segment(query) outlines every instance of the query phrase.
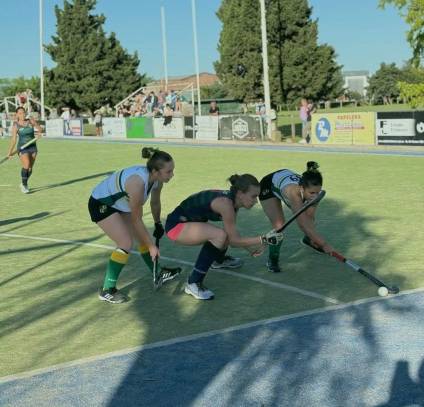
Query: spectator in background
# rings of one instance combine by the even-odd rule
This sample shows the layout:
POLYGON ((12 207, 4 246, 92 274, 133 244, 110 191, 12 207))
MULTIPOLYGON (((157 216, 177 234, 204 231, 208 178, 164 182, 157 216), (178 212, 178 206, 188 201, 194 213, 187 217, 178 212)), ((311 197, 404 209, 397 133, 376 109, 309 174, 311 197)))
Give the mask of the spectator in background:
POLYGON ((264 102, 263 99, 259 99, 259 100, 255 105, 255 114, 257 115, 261 115, 259 116, 264 117, 266 113, 266 107, 264 102))
POLYGON ((96 136, 103 136, 102 123, 102 115, 99 109, 95 111, 94 121, 96 129, 96 136))
POLYGON ((219 108, 216 101, 211 101, 210 104, 209 114, 215 116, 219 116, 219 108))
POLYGON ((309 143, 311 139, 312 119, 312 113, 315 113, 317 110, 315 105, 312 101, 308 101, 307 120, 307 126, 306 133, 307 133, 306 137, 306 141, 309 143))
POLYGON ((172 121, 173 114, 174 112, 170 105, 168 104, 166 104, 164 108, 163 117, 164 115, 164 120, 163 125, 165 126, 169 125, 172 121))
POLYGON ((158 104, 158 98, 152 90, 149 95, 146 99, 145 104, 146 102, 146 107, 147 113, 153 113, 153 112, 156 108, 158 104))
POLYGON ((303 144, 307 143, 308 131, 308 117, 309 113, 308 112, 309 110, 308 103, 307 99, 303 98, 302 98, 300 103, 299 114, 300 119, 302 124, 302 139, 298 142, 303 144))
POLYGON ((62 110, 61 118, 64 120, 70 120, 71 116, 70 109, 67 107, 63 107, 62 110))

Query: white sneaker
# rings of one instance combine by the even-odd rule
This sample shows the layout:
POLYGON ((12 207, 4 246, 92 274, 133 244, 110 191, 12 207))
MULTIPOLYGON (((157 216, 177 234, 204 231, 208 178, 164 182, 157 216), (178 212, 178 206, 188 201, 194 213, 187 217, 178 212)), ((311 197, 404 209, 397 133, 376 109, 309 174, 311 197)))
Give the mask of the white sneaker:
POLYGON ((243 265, 243 261, 239 258, 231 257, 233 256, 225 255, 222 263, 214 262, 212 263, 211 268, 214 269, 232 269, 239 268, 243 265))
POLYGON ((210 290, 205 287, 204 287, 202 283, 190 283, 192 284, 187 283, 184 290, 186 294, 192 295, 194 297, 199 300, 212 300, 214 297, 214 293, 210 290))
POLYGON ((26 186, 22 184, 20 184, 20 188, 22 193, 26 194, 29 193, 29 188, 26 186))

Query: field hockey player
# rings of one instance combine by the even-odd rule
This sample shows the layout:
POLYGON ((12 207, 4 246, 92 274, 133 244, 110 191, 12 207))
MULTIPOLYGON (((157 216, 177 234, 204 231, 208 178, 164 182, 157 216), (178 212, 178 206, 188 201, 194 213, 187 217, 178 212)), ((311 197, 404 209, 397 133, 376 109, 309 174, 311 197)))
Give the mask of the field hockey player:
POLYGON ((163 228, 160 222, 161 206, 161 193, 163 184, 169 182, 174 174, 174 161, 168 153, 152 148, 144 147, 142 151, 142 157, 148 159, 146 166, 135 165, 114 173, 95 187, 89 200, 88 207, 91 218, 115 243, 117 248, 112 252, 108 263, 103 285, 99 294, 100 300, 112 303, 121 303, 127 300, 126 296, 117 290, 116 286, 119 275, 128 260, 130 251, 133 246, 133 241, 137 240, 140 244, 139 249, 142 257, 151 272, 153 272, 153 260, 160 255, 158 247, 154 243, 142 219, 143 211, 143 206, 151 195, 150 203, 151 211, 155 224, 155 235, 160 234, 163 228))
POLYGON ((236 228, 236 216, 239 208, 250 209, 256 204, 260 189, 258 180, 251 174, 233 175, 229 178, 231 185, 230 190, 207 190, 196 193, 190 196, 178 205, 172 213, 168 215, 165 228, 168 237, 177 243, 183 245, 202 245, 196 261, 185 288, 185 292, 199 300, 209 300, 214 298, 214 293, 203 285, 204 280, 209 269, 214 261, 223 262, 228 246, 245 248, 253 255, 258 255, 263 252, 265 244, 276 244, 283 239, 283 234, 272 231, 263 236, 249 237, 241 237, 236 228), (223 221, 223 229, 207 222, 207 221, 223 221))
MULTIPOLYGON (((309 200, 315 198, 322 188, 323 181, 322 174, 318 171, 319 165, 313 161, 308 161, 306 170, 301 176, 289 169, 282 169, 266 175, 260 182, 261 189, 259 197, 262 207, 272 226, 276 230, 281 229, 285 222, 284 213, 282 203, 283 202, 295 213, 309 200)), ((317 252, 330 254, 334 250, 316 230, 314 222, 315 218, 316 206, 312 206, 303 213, 298 216, 297 221, 298 225, 305 235, 301 240, 301 243, 317 252)), ((267 264, 268 271, 273 272, 280 272, 279 259, 280 250, 282 242, 277 245, 269 247, 269 254, 267 264)))
POLYGON ((38 137, 41 137, 42 130, 41 127, 34 118, 25 118, 25 109, 22 107, 18 107, 16 111, 16 120, 12 126, 12 133, 8 153, 8 157, 12 158, 16 146, 21 163, 21 181, 20 188, 22 192, 26 194, 29 193, 28 182, 29 179, 32 174, 37 155, 37 147, 35 141, 27 147, 22 149, 23 146, 36 139, 35 130, 38 132, 38 137))

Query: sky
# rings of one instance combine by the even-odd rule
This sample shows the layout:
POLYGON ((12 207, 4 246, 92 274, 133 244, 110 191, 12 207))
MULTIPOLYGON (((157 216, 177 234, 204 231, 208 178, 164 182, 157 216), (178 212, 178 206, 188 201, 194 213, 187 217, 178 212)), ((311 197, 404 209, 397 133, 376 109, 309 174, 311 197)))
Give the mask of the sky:
MULTIPOLYGON (((115 32, 122 46, 132 53, 137 50, 141 63, 138 71, 156 79, 164 77, 163 52, 161 30, 161 4, 164 8, 167 45, 168 77, 195 74, 192 19, 192 0, 97 0, 96 13, 103 13, 107 19, 104 28, 107 33, 115 32)), ((406 32, 408 28, 395 8, 389 7, 383 10, 378 8, 378 0, 308 0, 313 9, 312 19, 318 19, 319 43, 326 43, 336 48, 337 62, 343 66, 343 70, 365 70, 374 73, 382 62, 389 63, 393 62, 400 66, 411 57, 412 53, 406 38, 406 32)), ((39 0, 0 0, 0 78, 7 78, 39 76, 40 70, 39 39, 39 0)), ((216 13, 222 0, 196 0, 196 15, 199 58, 199 68, 201 72, 214 72, 213 64, 219 57, 217 49, 221 25, 216 13)), ((55 4, 62 6, 63 0, 43 0, 44 17, 43 44, 51 43, 51 38, 56 32, 55 4)), ((44 53, 44 65, 50 68, 55 65, 48 55, 44 53)))

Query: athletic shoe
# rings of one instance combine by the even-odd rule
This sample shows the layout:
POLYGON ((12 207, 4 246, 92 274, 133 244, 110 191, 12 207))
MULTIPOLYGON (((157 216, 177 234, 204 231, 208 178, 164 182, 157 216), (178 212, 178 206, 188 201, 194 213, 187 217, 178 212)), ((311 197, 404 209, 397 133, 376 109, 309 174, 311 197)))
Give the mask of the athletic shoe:
POLYGON ((22 184, 20 184, 20 188, 22 193, 27 194, 30 192, 28 187, 22 184))
POLYGON ((172 267, 167 267, 163 266, 165 267, 161 267, 157 280, 156 284, 158 285, 160 284, 161 285, 178 277, 182 270, 180 267, 170 268, 172 267))
POLYGON ((322 254, 326 253, 320 247, 316 247, 312 245, 310 238, 308 236, 304 236, 300 241, 300 243, 307 247, 308 247, 314 250, 317 253, 322 254))
POLYGON ((211 266, 212 269, 232 269, 239 268, 243 265, 243 261, 239 258, 236 258, 228 255, 224 255, 224 260, 220 263, 216 261, 213 262, 211 266))
POLYGON ((267 263, 266 264, 268 272, 277 273, 281 272, 281 269, 280 269, 278 260, 274 261, 269 259, 267 263))
POLYGON ((105 289, 100 289, 99 295, 99 299, 103 301, 105 301, 116 304, 122 303, 128 300, 128 298, 124 295, 119 292, 116 288, 109 288, 111 289, 103 290, 105 289))
POLYGON ((184 290, 186 294, 192 295, 194 297, 199 300, 212 300, 214 297, 214 293, 210 290, 205 287, 202 283, 190 283, 192 284, 187 283, 184 290))

